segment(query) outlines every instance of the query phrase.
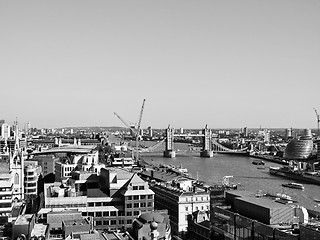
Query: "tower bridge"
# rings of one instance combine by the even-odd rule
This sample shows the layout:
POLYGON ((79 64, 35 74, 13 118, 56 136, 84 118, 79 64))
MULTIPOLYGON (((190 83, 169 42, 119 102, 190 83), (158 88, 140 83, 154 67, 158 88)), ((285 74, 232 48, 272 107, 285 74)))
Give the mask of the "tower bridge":
POLYGON ((183 134, 179 133, 175 133, 175 129, 169 125, 166 131, 166 137, 154 145, 147 148, 144 148, 137 150, 142 153, 145 152, 154 152, 163 151, 164 157, 169 158, 174 158, 176 154, 174 147, 174 138, 183 137, 202 137, 202 144, 200 154, 201 157, 213 157, 213 153, 230 154, 248 154, 248 148, 240 149, 231 149, 219 143, 217 138, 212 133, 211 129, 209 129, 207 125, 202 129, 201 133, 187 133, 183 134))
POLYGON ((209 158, 213 156, 212 145, 212 134, 211 129, 209 129, 207 125, 206 125, 201 134, 175 134, 174 132, 174 128, 173 128, 169 125, 167 129, 166 130, 166 139, 165 144, 164 157, 169 158, 174 158, 176 153, 175 154, 174 145, 174 137, 182 137, 180 136, 189 137, 202 137, 203 141, 202 148, 200 152, 200 156, 203 157, 209 157, 209 158))

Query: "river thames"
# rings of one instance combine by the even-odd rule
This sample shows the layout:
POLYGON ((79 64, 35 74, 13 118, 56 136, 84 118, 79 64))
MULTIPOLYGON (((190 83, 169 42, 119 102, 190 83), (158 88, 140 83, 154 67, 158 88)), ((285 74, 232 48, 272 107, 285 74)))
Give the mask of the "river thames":
POLYGON ((289 195, 300 205, 312 210, 320 211, 320 205, 313 199, 320 199, 320 186, 304 183, 305 190, 294 189, 282 187, 282 183, 293 182, 299 182, 275 176, 269 174, 269 166, 282 166, 280 164, 265 161, 264 169, 251 163, 254 159, 247 156, 243 156, 224 154, 216 154, 211 158, 203 158, 199 157, 199 152, 183 151, 176 151, 176 158, 164 158, 162 153, 143 153, 141 156, 146 162, 157 166, 161 164, 180 166, 189 170, 189 176, 205 182, 205 184, 212 185, 219 183, 221 183, 223 177, 231 175, 234 183, 238 184, 238 189, 242 190, 247 190, 255 193, 261 190, 265 193, 275 194, 282 193, 289 195))

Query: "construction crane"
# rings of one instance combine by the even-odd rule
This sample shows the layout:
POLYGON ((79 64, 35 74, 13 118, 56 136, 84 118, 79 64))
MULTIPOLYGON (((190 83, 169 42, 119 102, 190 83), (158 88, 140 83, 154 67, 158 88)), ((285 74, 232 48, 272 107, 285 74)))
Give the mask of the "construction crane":
POLYGON ((114 113, 126 127, 130 129, 134 136, 135 135, 137 134, 134 128, 133 128, 122 118, 115 112, 114 113))
POLYGON ((140 136, 140 130, 141 122, 143 114, 144 107, 145 101, 145 99, 143 99, 143 101, 139 117, 138 122, 134 128, 133 128, 122 118, 115 112, 114 113, 121 121, 122 123, 130 129, 135 136, 136 144, 135 142, 136 157, 136 161, 137 161, 139 157, 138 154, 139 154, 138 147, 140 136))
POLYGON ((143 101, 140 113, 137 127, 136 142, 136 161, 140 160, 139 159, 138 142, 139 144, 140 130, 141 122, 144 108, 145 100, 144 98, 143 101))
POLYGON ((316 109, 314 108, 317 120, 317 138, 319 138, 319 128, 320 118, 319 114, 318 114, 316 109))

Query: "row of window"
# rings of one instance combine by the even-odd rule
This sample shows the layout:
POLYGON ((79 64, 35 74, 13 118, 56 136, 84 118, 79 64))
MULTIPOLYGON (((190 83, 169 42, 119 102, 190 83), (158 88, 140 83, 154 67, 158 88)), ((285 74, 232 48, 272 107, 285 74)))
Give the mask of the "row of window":
POLYGON ((11 195, 3 195, 5 196, 0 196, 1 201, 2 200, 6 200, 10 199, 11 201, 12 197, 11 195))
POLYGON ((132 189, 135 190, 143 190, 146 188, 143 186, 133 186, 132 189))
POLYGON ((37 189, 35 188, 31 189, 26 189, 26 193, 36 193, 37 189))
MULTIPOLYGON (((94 221, 94 225, 97 226, 104 226, 117 225, 117 220, 105 220, 103 221, 94 221)), ((122 219, 120 220, 118 220, 118 225, 124 225, 125 223, 128 224, 132 224, 132 219, 127 219, 126 221, 122 219)))
POLYGON ((37 185, 36 181, 35 183, 28 183, 27 182, 26 187, 36 187, 37 185))
POLYGON ((88 207, 93 207, 108 206, 117 206, 122 205, 122 203, 118 201, 114 201, 110 202, 89 202, 87 203, 88 207))
MULTIPOLYGON (((105 211, 107 212, 82 212, 82 216, 87 217, 87 216, 94 217, 117 217, 117 211, 109 211, 111 212, 105 211)), ((126 214, 122 211, 120 211, 118 212, 118 216, 136 216, 140 215, 141 212, 137 210, 135 211, 127 211, 126 214)))
MULTIPOLYGON (((187 205, 185 208, 186 213, 187 212, 189 211, 189 207, 187 205)), ((201 206, 200 208, 201 210, 205 210, 205 206, 201 206)), ((198 211, 199 209, 199 208, 197 205, 195 208, 195 211, 198 211)), ((209 206, 206 206, 206 210, 209 210, 209 206)))
POLYGON ((200 196, 202 197, 193 197, 189 198, 187 197, 185 198, 186 202, 193 201, 209 201, 209 197, 207 196, 203 197, 205 196, 200 196))
POLYGON ((145 203, 146 202, 142 202, 140 203, 132 203, 134 204, 130 203, 126 204, 126 208, 133 208, 131 207, 136 208, 143 207, 143 208, 147 206, 147 207, 151 207, 153 206, 153 202, 149 202, 145 203))
POLYGON ((153 195, 136 195, 134 196, 127 196, 126 199, 129 200, 141 200, 146 199, 147 196, 147 199, 153 199, 153 195))
POLYGON ((0 192, 11 191, 13 189, 9 188, 0 188, 0 192))

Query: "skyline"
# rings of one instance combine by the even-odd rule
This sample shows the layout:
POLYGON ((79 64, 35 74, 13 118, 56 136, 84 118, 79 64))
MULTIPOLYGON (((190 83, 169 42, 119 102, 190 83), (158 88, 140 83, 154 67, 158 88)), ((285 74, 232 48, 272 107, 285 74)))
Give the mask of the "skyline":
POLYGON ((320 112, 320 104, 317 100, 320 86, 320 1, 261 1, 245 0, 241 1, 187 1, 179 2, 163 1, 159 2, 139 1, 124 2, 116 1, 56 1, 52 2, 30 1, 0 1, 0 72, 2 95, 0 118, 11 124, 17 117, 20 125, 30 121, 32 126, 43 128, 106 126, 124 126, 112 112, 117 113, 129 123, 136 123, 139 116, 142 100, 146 99, 141 127, 166 128, 169 124, 175 128, 203 128, 207 123, 210 128, 282 128, 318 128, 314 108, 320 112))

